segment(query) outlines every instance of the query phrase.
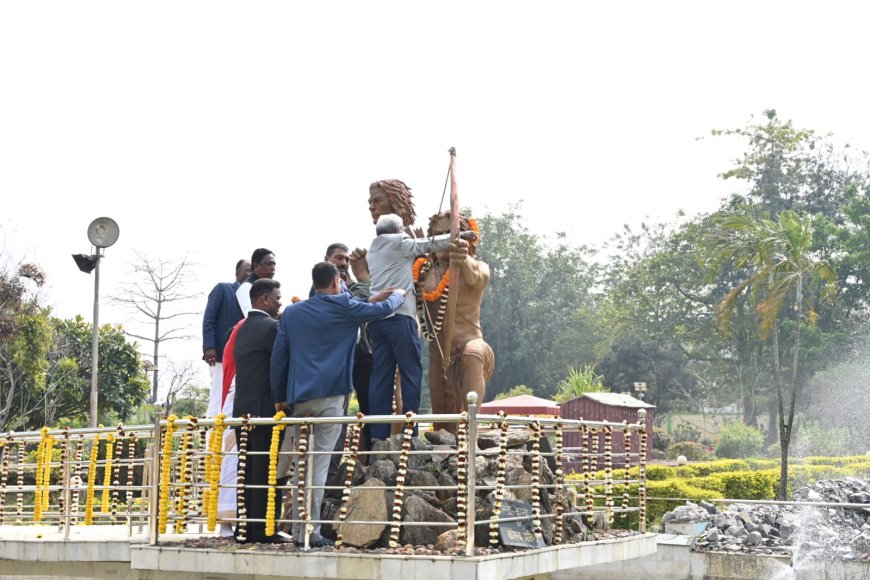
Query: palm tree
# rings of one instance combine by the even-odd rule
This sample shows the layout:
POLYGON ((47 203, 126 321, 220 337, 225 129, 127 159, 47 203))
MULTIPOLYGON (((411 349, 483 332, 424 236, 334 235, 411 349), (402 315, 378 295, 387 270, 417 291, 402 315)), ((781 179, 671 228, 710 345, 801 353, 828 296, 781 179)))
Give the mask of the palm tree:
POLYGON ((813 229, 811 215, 799 215, 792 211, 784 211, 774 218, 743 213, 733 213, 720 216, 715 220, 717 227, 711 232, 710 241, 714 262, 719 267, 728 263, 737 268, 748 270, 749 275, 730 290, 719 305, 719 326, 727 333, 731 315, 741 295, 748 291, 759 317, 758 323, 759 337, 764 340, 771 336, 778 407, 778 425, 781 453, 781 468, 778 498, 785 500, 788 469, 788 451, 794 430, 795 403, 800 385, 799 374, 801 326, 804 321, 811 325, 816 323, 817 315, 811 303, 804 295, 808 280, 818 280, 821 284, 821 299, 831 299, 836 291, 834 270, 826 260, 820 259, 812 252, 813 229), (781 370, 778 326, 784 306, 793 299, 795 324, 791 384, 786 392, 781 370))

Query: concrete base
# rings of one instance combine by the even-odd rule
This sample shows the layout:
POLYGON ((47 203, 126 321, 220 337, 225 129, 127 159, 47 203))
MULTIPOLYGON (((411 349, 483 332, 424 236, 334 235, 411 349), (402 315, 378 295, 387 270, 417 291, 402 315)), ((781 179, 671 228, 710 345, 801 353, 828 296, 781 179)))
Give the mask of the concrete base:
MULTIPOLYGON (((481 580, 522 579, 548 580, 556 572, 649 556, 656 550, 656 534, 643 534, 616 539, 470 558, 439 556, 416 556, 331 552, 266 552, 240 548, 232 551, 177 547, 171 544, 149 546, 141 536, 128 537, 126 528, 104 526, 72 529, 70 540, 64 541, 52 528, 36 526, 14 530, 15 539, 0 539, 0 580, 10 578, 100 580, 110 578, 124 580, 166 579, 171 580, 258 580, 277 579, 396 580, 401 578, 481 580)), ((183 536, 166 536, 163 541, 180 540, 183 536)))
POLYGON ((691 552, 692 536, 660 534, 658 538, 658 549, 654 554, 636 559, 598 565, 552 574, 552 580, 636 580, 643 579, 666 580, 755 580, 759 579, 778 580, 864 580, 870 577, 870 563, 865 562, 799 561, 793 567, 789 556, 771 556, 724 553, 691 552))
POLYGON ((209 579, 233 580, 253 576, 257 578, 286 577, 303 579, 326 578, 341 580, 394 580, 401 578, 461 579, 466 580, 545 578, 557 571, 648 555, 656 550, 655 534, 644 534, 619 539, 470 558, 458 558, 443 556, 414 556, 329 552, 297 553, 275 553, 243 551, 223 552, 208 550, 139 545, 131 548, 131 565, 132 569, 167 572, 207 574, 209 579))

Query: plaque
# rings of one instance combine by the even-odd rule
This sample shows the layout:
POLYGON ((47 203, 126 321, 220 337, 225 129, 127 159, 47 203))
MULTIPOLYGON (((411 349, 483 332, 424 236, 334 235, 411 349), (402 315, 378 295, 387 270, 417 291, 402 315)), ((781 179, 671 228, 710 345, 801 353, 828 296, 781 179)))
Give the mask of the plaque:
POLYGON ((545 547, 544 539, 535 536, 532 520, 532 505, 528 502, 522 501, 504 500, 502 504, 500 518, 525 517, 529 519, 503 522, 499 520, 499 529, 501 542, 505 546, 528 548, 540 548, 545 547))

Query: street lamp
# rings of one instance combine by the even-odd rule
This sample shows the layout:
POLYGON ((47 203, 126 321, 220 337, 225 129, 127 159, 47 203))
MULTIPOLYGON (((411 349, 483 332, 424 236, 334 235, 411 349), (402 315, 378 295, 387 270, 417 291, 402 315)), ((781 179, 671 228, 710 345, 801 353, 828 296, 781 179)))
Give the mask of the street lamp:
POLYGON ((639 399, 642 401, 644 400, 646 391, 647 391, 647 386, 645 382, 634 382, 633 384, 635 392, 637 393, 639 399))
POLYGON ((104 249, 113 245, 119 237, 119 228, 116 222, 110 218, 102 217, 92 221, 87 230, 88 239, 95 248, 95 253, 91 255, 76 254, 72 256, 78 267, 83 273, 95 272, 92 341, 92 367, 90 391, 89 422, 90 427, 97 427, 98 385, 99 309, 99 283, 100 263, 104 249))

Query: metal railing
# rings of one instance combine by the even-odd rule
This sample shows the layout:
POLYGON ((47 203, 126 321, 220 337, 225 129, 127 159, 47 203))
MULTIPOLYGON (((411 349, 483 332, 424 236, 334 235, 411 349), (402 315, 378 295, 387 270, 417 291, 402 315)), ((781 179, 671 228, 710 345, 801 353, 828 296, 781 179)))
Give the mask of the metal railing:
MULTIPOLYGON (((251 451, 224 451, 222 440, 212 440, 228 427, 310 428, 319 424, 345 424, 348 430, 342 458, 351 474, 363 456, 371 459, 397 457, 399 469, 396 484, 367 488, 394 492, 394 506, 388 506, 386 521, 349 522, 340 517, 342 525, 388 525, 395 543, 403 526, 455 527, 465 555, 474 555, 475 526, 488 526, 490 537, 485 544, 497 545, 501 523, 529 521, 533 536, 540 539, 544 520, 553 520, 553 544, 561 543, 566 518, 580 518, 589 525, 596 516, 613 525, 614 515, 638 512, 638 531, 645 532, 647 436, 645 410, 639 410, 637 423, 593 421, 478 414, 476 397, 470 392, 467 413, 432 415, 282 418, 160 419, 149 425, 11 432, 1 437, 0 492, 0 540, 5 526, 36 523, 56 525, 67 539, 72 525, 126 524, 129 535, 147 529, 150 542, 155 545, 171 523, 176 532, 211 532, 215 525, 215 493, 231 487, 243 503, 244 476, 232 485, 216 485, 222 459, 234 455, 242 462, 251 451), (401 506, 407 493, 448 491, 457 501, 455 522, 403 522, 401 506), (456 461, 456 486, 404 486, 410 457, 434 454, 456 461), (456 425, 457 448, 411 450, 410 426, 424 422, 456 425), (359 450, 360 431, 365 424, 398 424, 404 428, 401 449, 359 450), (520 489, 531 493, 532 510, 518 515, 501 515, 504 499, 520 489), (519 458, 529 461, 532 483, 508 485, 505 479, 509 459, 515 467, 519 458), (482 450, 474 444, 486 425, 498 432, 488 440, 494 451, 482 450), (488 465, 483 469, 495 482, 478 480, 478 458, 494 456, 495 469, 488 465), (581 432, 581 447, 565 448, 561 443, 564 432, 581 432), (490 504, 490 519, 477 519, 477 503, 486 497, 490 504), (563 466, 580 463, 579 480, 566 480, 563 466), (542 494, 553 495, 552 512, 541 513, 542 494), (614 441, 622 444, 620 452, 613 452, 614 441), (512 436, 519 442, 515 447, 508 447, 512 436), (629 476, 631 467, 639 468, 635 477, 629 476), (602 466, 604 478, 594 476, 602 466)), ((345 508, 352 493, 352 474, 340 485, 312 485, 312 456, 332 453, 311 451, 301 436, 295 449, 276 455, 289 455, 291 465, 302 485, 278 484, 274 476, 266 486, 248 486, 290 492, 300 508, 300 519, 293 520, 289 513, 266 525, 303 524, 306 549, 314 524, 339 525, 335 520, 310 520, 312 490, 341 491, 341 507, 345 508)), ((239 517, 226 519, 237 526, 265 520, 247 519, 242 510, 239 517)), ((277 456, 270 453, 270 468, 274 468, 277 456)))

